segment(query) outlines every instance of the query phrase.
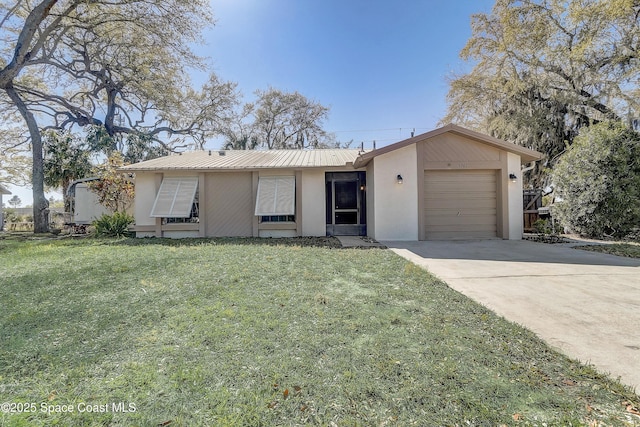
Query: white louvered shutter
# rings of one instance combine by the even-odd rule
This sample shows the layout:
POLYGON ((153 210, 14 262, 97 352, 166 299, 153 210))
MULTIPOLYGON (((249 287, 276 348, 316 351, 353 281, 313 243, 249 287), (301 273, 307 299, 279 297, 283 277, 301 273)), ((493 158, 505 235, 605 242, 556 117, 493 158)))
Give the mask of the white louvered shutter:
POLYGON ((260 177, 258 184, 258 191, 257 195, 255 215, 259 216, 282 215, 295 215, 295 176, 285 176, 283 177, 260 177))
POLYGON ((198 185, 198 177, 185 177, 175 178, 164 178, 154 203, 150 216, 153 217, 178 218, 189 218, 192 206, 198 185))

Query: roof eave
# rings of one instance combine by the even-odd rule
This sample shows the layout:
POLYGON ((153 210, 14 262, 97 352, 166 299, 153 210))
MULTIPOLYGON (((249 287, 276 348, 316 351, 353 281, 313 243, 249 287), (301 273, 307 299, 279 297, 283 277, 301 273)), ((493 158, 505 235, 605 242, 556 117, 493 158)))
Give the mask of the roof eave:
POLYGON ((357 169, 354 163, 348 161, 347 163, 338 165, 330 165, 290 166, 241 166, 220 168, 220 167, 205 168, 190 167, 186 166, 182 167, 163 167, 141 168, 133 168, 125 167, 117 169, 120 172, 126 173, 137 172, 150 172, 173 171, 206 172, 222 172, 245 171, 271 170, 278 169, 288 169, 292 170, 315 169, 350 168, 357 169))

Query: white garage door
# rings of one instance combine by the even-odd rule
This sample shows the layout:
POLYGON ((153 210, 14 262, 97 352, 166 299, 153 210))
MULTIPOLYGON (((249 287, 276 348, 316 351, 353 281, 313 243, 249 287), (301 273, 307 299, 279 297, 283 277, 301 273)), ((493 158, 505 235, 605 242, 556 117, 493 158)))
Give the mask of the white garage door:
POLYGON ((497 236, 497 209, 496 186, 496 172, 492 170, 468 170, 463 171, 425 171, 424 184, 424 219, 425 235, 427 240, 441 240, 483 238, 493 238, 497 236))

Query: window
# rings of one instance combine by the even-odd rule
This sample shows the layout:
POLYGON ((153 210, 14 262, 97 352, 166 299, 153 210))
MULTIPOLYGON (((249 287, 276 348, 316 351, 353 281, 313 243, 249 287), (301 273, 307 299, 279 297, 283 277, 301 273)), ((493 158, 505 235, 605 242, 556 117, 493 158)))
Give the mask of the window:
MULTIPOLYGON (((198 177, 183 177, 181 178, 164 178, 160 187, 150 214, 151 217, 192 219, 197 217, 199 208, 196 196, 198 185, 198 177)), ((188 222, 198 222, 197 221, 186 221, 188 222)))
POLYGON ((295 215, 276 215, 274 216, 261 216, 261 222, 295 222, 295 215))
POLYGON ((171 224, 194 223, 199 223, 199 192, 197 189, 194 199, 189 217, 177 218, 179 217, 168 217, 162 218, 162 224, 171 224))
POLYGON ((272 177, 259 177, 255 214, 260 217, 263 222, 278 222, 295 220, 295 176, 276 176, 272 177), (269 217, 266 221, 264 217, 269 217), (284 219, 280 218, 287 217, 284 219))

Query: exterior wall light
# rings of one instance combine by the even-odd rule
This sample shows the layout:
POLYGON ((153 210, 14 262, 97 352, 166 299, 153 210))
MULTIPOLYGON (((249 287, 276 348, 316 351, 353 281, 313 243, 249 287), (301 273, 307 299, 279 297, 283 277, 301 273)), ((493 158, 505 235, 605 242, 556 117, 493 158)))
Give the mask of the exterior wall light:
POLYGON ((517 177, 514 173, 510 173, 509 176, 509 180, 512 182, 517 182, 517 177))
POLYGON ((398 184, 403 184, 403 177, 399 174, 398 174, 396 179, 398 184))

